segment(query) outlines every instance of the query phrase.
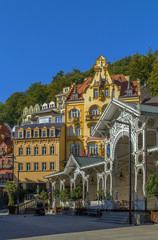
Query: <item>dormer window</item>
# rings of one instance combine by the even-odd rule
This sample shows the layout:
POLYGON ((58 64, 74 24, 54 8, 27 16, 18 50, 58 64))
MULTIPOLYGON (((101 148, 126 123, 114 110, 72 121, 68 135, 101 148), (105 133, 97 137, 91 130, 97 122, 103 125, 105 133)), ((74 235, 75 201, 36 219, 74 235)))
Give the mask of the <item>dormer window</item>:
POLYGON ((131 89, 129 90, 127 90, 127 96, 132 96, 133 93, 131 89))
POLYGON ((44 129, 42 136, 43 134, 43 137, 46 137, 46 131, 44 129))
POLYGON ((68 92, 68 88, 66 88, 65 91, 65 93, 68 92))
POLYGON ((38 136, 38 131, 36 129, 35 134, 35 138, 39 137, 38 136))
POLYGON ((122 82, 122 78, 120 76, 118 79, 119 82, 122 82))
POLYGON ((72 96, 72 100, 78 100, 78 93, 74 93, 72 96))
POLYGON ((22 132, 19 132, 19 138, 22 138, 23 136, 22 132))
POLYGON ((51 134, 50 132, 51 137, 54 137, 54 130, 51 130, 51 134))
POLYGON ((30 131, 28 131, 27 134, 27 138, 30 138, 30 131))

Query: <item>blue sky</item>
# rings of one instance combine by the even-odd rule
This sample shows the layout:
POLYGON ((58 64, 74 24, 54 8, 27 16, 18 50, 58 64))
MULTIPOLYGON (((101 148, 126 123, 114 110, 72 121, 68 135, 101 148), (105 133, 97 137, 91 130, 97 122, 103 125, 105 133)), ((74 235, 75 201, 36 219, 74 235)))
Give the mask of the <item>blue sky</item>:
POLYGON ((131 1, 123 0, 59 0, 0 0, 0 76, 1 90, 0 101, 4 102, 11 94, 17 91, 25 91, 32 83, 40 81, 43 83, 50 83, 52 77, 60 70, 66 72, 71 71, 74 66, 82 71, 88 70, 94 63, 96 58, 101 54, 111 62, 115 59, 119 59, 137 52, 144 54, 148 52, 149 46, 154 50, 158 49, 157 43, 158 41, 158 13, 157 15, 158 4, 158 0, 135 0, 131 1))

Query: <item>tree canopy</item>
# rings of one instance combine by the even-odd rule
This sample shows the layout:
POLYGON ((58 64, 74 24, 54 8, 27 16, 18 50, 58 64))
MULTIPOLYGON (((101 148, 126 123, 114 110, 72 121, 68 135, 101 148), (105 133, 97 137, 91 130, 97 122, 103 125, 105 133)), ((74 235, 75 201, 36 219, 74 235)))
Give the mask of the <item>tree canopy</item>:
MULTIPOLYGON (((7 99, 5 103, 0 102, 0 121, 8 123, 11 127, 18 123, 16 122, 21 120, 22 113, 25 106, 35 105, 37 103, 42 104, 45 102, 55 101, 55 95, 59 93, 64 87, 70 86, 74 82, 78 83, 82 83, 86 77, 91 77, 94 75, 94 71, 93 66, 90 70, 82 72, 79 69, 73 68, 72 72, 65 73, 61 70, 53 77, 49 84, 43 84, 40 82, 36 82, 32 84, 25 92, 15 92, 7 99)), ((143 55, 138 53, 133 54, 133 56, 128 56, 119 60, 115 61, 112 63, 108 62, 108 69, 110 74, 120 74, 129 75, 131 80, 136 80, 138 77, 141 81, 141 84, 148 83, 153 96, 158 96, 158 50, 152 53, 150 49, 147 54, 143 55)))

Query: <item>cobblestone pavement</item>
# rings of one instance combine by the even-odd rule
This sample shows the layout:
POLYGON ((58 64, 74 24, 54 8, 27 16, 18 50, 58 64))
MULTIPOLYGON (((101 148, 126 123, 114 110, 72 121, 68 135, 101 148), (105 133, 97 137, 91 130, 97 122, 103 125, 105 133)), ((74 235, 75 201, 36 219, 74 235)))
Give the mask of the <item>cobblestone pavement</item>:
POLYGON ((157 240, 158 238, 158 225, 150 225, 134 226, 114 224, 108 224, 97 219, 92 217, 76 216, 54 215, 39 216, 29 215, 6 215, 2 213, 0 215, 0 240, 18 239, 41 240, 96 240, 109 239, 107 240, 115 239, 119 239, 132 240, 130 239, 157 240))

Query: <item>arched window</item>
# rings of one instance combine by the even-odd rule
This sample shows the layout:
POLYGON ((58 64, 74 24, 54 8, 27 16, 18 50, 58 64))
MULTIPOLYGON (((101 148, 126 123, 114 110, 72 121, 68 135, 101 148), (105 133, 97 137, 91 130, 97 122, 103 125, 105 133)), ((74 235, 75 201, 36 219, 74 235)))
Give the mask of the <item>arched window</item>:
POLYGON ((1 173, 1 179, 4 179, 5 178, 5 174, 3 173, 1 173))
POLYGON ((72 125, 69 129, 69 136, 74 136, 73 128, 72 125))
POLYGON ((71 148, 70 150, 71 154, 76 155, 80 155, 80 145, 74 144, 73 145, 72 143, 71 148))
POLYGON ((77 109, 71 109, 69 113, 69 118, 76 117, 80 117, 80 111, 77 109))
POLYGON ((26 155, 31 155, 31 147, 29 145, 26 149, 26 155))
POLYGON ((43 145, 42 150, 42 155, 46 155, 46 150, 47 150, 45 145, 44 147, 43 145))
POLYGON ((23 154, 23 148, 21 146, 19 149, 19 156, 22 156, 23 154))
POLYGON ((77 126, 76 129, 76 136, 80 136, 81 134, 81 130, 80 126, 77 126))
POLYGON ((100 109, 96 106, 92 108, 90 112, 91 115, 100 115, 100 109))
POLYGON ((88 151, 90 155, 94 155, 98 156, 98 144, 94 143, 92 143, 88 145, 88 151))
POLYGON ((50 145, 50 155, 54 155, 55 153, 55 148, 53 144, 51 147, 50 145))

